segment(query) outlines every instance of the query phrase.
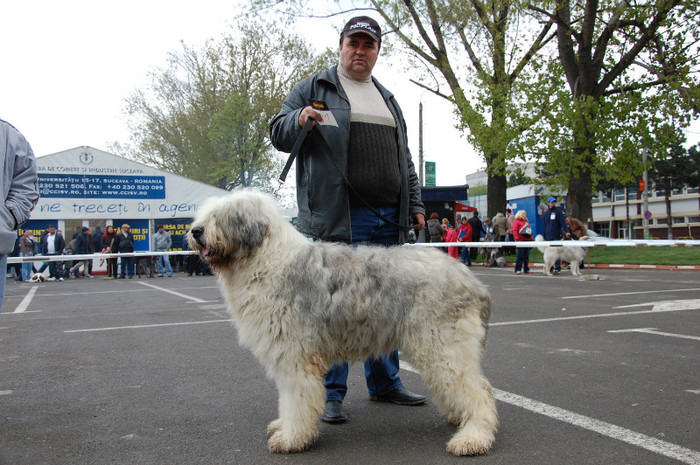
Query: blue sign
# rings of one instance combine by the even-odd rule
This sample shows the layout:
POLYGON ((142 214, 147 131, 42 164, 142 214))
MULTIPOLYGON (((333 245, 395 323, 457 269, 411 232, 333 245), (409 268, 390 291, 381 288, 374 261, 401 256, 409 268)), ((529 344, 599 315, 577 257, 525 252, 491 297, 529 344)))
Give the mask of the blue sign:
POLYGON ((94 198, 103 199, 107 198, 116 199, 165 199, 165 176, 100 175, 88 175, 52 174, 38 173, 40 196, 46 198, 94 198))
POLYGON ((167 220, 155 220, 154 226, 162 225, 165 231, 169 233, 172 240, 172 244, 170 250, 175 251, 188 250, 188 246, 185 242, 185 235, 190 228, 192 219, 190 218, 177 218, 179 219, 167 220))
POLYGON ((122 219, 115 219, 113 222, 113 226, 118 235, 121 231, 121 226, 127 223, 130 227, 130 231, 134 237, 134 252, 146 252, 150 250, 149 243, 150 239, 149 228, 149 221, 141 219, 124 220, 122 219))

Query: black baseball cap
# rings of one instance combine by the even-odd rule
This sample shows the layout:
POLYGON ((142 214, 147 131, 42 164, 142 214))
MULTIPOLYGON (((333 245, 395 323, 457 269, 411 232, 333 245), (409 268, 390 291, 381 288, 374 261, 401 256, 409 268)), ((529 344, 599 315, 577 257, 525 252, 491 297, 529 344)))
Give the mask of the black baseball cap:
POLYGON ((354 17, 347 22, 341 34, 341 39, 356 33, 363 33, 368 35, 380 44, 381 44, 381 29, 378 23, 373 18, 366 16, 357 16, 359 17, 354 17))

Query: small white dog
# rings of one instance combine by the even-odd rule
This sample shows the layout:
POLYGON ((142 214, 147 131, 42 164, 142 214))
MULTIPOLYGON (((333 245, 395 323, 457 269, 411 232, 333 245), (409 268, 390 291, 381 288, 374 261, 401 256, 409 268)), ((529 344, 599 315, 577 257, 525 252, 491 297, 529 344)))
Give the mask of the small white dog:
POLYGON ((28 281, 34 283, 40 282, 44 282, 46 281, 46 277, 42 274, 38 273, 34 273, 30 278, 28 281))
MULTIPOLYGON (((543 271, 545 275, 549 276, 553 275, 550 270, 558 259, 568 263, 573 276, 581 276, 579 264, 586 256, 585 248, 581 247, 545 246, 547 247, 537 247, 544 256, 544 262, 543 271)), ((543 236, 538 234, 535 239, 535 241, 544 241, 543 236)))
POLYGON ((404 357, 419 370, 433 392, 436 405, 458 429, 446 447, 454 455, 475 455, 489 452, 494 441, 498 420, 491 386, 483 374, 481 364, 492 301, 485 287, 460 262, 437 250, 417 247, 352 246, 319 241, 311 243, 280 215, 276 202, 268 196, 249 190, 209 201, 201 207, 187 236, 188 242, 218 274, 220 287, 239 335, 240 343, 250 349, 266 369, 267 375, 276 382, 279 394, 278 418, 268 425, 268 447, 271 452, 285 453, 304 451, 318 437, 318 424, 325 400, 323 376, 334 362, 346 360, 354 362, 400 349, 404 357))

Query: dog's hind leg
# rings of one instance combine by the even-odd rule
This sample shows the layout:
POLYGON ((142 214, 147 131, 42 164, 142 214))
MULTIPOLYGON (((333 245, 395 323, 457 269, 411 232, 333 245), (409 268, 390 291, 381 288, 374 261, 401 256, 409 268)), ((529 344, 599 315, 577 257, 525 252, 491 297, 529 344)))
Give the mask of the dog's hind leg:
POLYGON ((418 357, 422 360, 417 365, 426 383, 434 393, 434 400, 440 410, 448 414, 448 420, 460 429, 447 444, 448 451, 455 455, 476 455, 488 453, 494 441, 498 422, 497 412, 490 384, 483 375, 480 364, 483 350, 482 343, 486 333, 480 321, 466 317, 457 321, 454 328, 440 328, 440 346, 434 343, 418 357))
POLYGON ((279 418, 271 422, 268 426, 268 447, 270 452, 279 453, 301 452, 309 447, 318 436, 318 422, 324 406, 325 392, 321 379, 322 374, 319 369, 308 366, 304 368, 289 367, 290 371, 283 373, 278 372, 275 377, 279 393, 279 418))

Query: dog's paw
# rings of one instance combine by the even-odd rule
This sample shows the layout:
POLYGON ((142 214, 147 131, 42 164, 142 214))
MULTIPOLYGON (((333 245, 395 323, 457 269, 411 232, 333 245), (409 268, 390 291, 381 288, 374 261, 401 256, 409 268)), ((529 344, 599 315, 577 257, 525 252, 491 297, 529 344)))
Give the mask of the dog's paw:
POLYGON ((271 453, 287 453, 302 452, 310 446, 312 441, 309 439, 305 440, 304 438, 294 437, 286 434, 284 430, 278 430, 272 434, 268 441, 268 448, 271 453))
POLYGON ((470 439, 459 438, 455 437, 448 442, 447 449, 451 454, 458 456, 465 456, 482 455, 487 454, 491 451, 491 447, 495 439, 490 433, 490 437, 470 439))
POLYGON ((481 455, 489 453, 495 440, 494 432, 487 429, 480 429, 473 425, 468 423, 464 428, 457 432, 447 444, 447 450, 454 455, 461 456, 481 455))
POLYGON ((281 429, 282 425, 281 419, 277 418, 279 419, 274 420, 268 424, 267 429, 267 436, 268 438, 281 429))

